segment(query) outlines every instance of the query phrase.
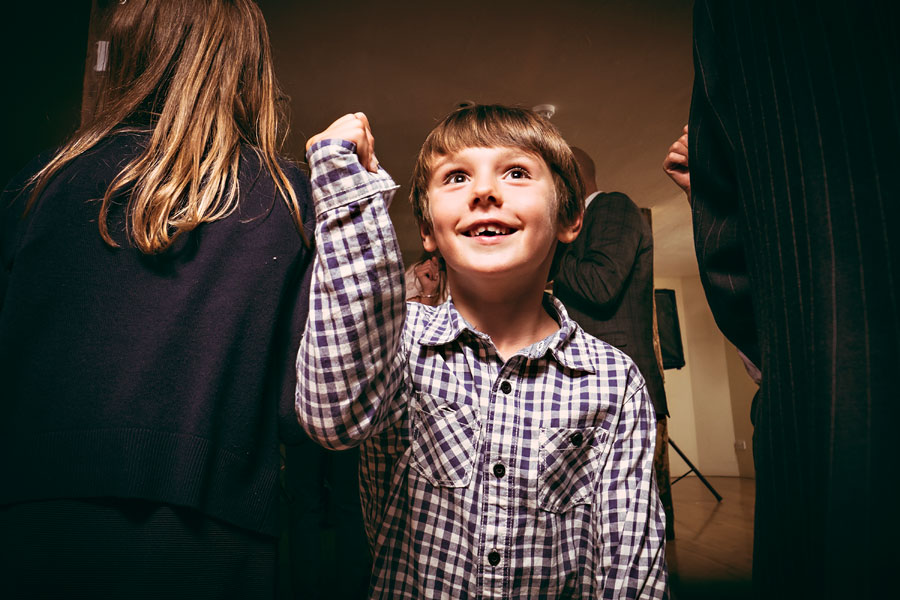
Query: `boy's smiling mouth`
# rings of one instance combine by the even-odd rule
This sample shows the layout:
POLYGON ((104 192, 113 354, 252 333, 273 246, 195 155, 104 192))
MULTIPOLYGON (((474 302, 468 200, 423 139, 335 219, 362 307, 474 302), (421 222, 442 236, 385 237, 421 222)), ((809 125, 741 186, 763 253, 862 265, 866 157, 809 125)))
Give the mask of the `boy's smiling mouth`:
POLYGON ((465 237, 489 237, 510 235, 516 231, 516 229, 497 224, 478 224, 462 232, 465 237))

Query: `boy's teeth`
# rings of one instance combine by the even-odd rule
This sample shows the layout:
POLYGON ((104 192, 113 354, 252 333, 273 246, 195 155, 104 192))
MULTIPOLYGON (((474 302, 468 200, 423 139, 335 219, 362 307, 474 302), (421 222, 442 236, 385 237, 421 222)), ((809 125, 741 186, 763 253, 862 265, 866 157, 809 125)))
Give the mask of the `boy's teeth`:
POLYGON ((471 235, 479 236, 484 235, 505 235, 509 233, 509 230, 506 228, 497 226, 489 225, 485 225, 475 228, 471 233, 471 235))

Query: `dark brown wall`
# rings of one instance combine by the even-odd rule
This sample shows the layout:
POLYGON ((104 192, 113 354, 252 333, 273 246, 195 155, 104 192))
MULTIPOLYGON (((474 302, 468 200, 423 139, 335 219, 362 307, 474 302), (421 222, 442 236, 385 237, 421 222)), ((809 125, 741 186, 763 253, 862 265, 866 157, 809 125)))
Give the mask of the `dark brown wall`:
POLYGON ((70 0, 50 3, 19 0, 4 6, 1 26, 3 107, 2 161, 0 165, 0 185, 5 186, 6 182, 40 151, 57 145, 75 130, 80 120, 81 98, 91 4, 90 0, 70 0))

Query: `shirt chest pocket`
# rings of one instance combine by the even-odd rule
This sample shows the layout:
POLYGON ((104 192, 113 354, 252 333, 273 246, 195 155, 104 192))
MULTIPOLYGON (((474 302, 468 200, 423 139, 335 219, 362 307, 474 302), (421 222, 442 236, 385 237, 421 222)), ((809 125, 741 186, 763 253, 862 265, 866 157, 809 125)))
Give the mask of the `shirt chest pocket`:
POLYGON ((592 504, 604 448, 609 434, 600 427, 586 427, 584 428, 542 428, 540 435, 540 469, 538 487, 538 500, 540 508, 551 512, 562 513, 579 504, 592 504))
POLYGON ((433 485, 444 487, 464 487, 470 483, 475 466, 480 438, 480 424, 477 411, 470 406, 433 398, 421 393, 416 399, 411 422, 411 465, 418 473, 433 485))

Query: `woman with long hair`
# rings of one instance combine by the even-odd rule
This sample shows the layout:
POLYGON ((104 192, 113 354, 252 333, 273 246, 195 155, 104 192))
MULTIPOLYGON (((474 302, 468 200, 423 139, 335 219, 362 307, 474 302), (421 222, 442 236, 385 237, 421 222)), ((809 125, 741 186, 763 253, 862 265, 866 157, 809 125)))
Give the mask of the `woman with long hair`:
POLYGON ((271 597, 274 591, 278 524, 279 441, 294 442, 302 435, 293 412, 293 361, 306 316, 312 215, 308 181, 298 168, 277 155, 285 130, 264 18, 251 0, 129 0, 115 4, 108 27, 109 67, 95 114, 58 151, 39 157, 5 190, 0 206, 0 481, 0 574, 7 597, 163 597, 271 597))

